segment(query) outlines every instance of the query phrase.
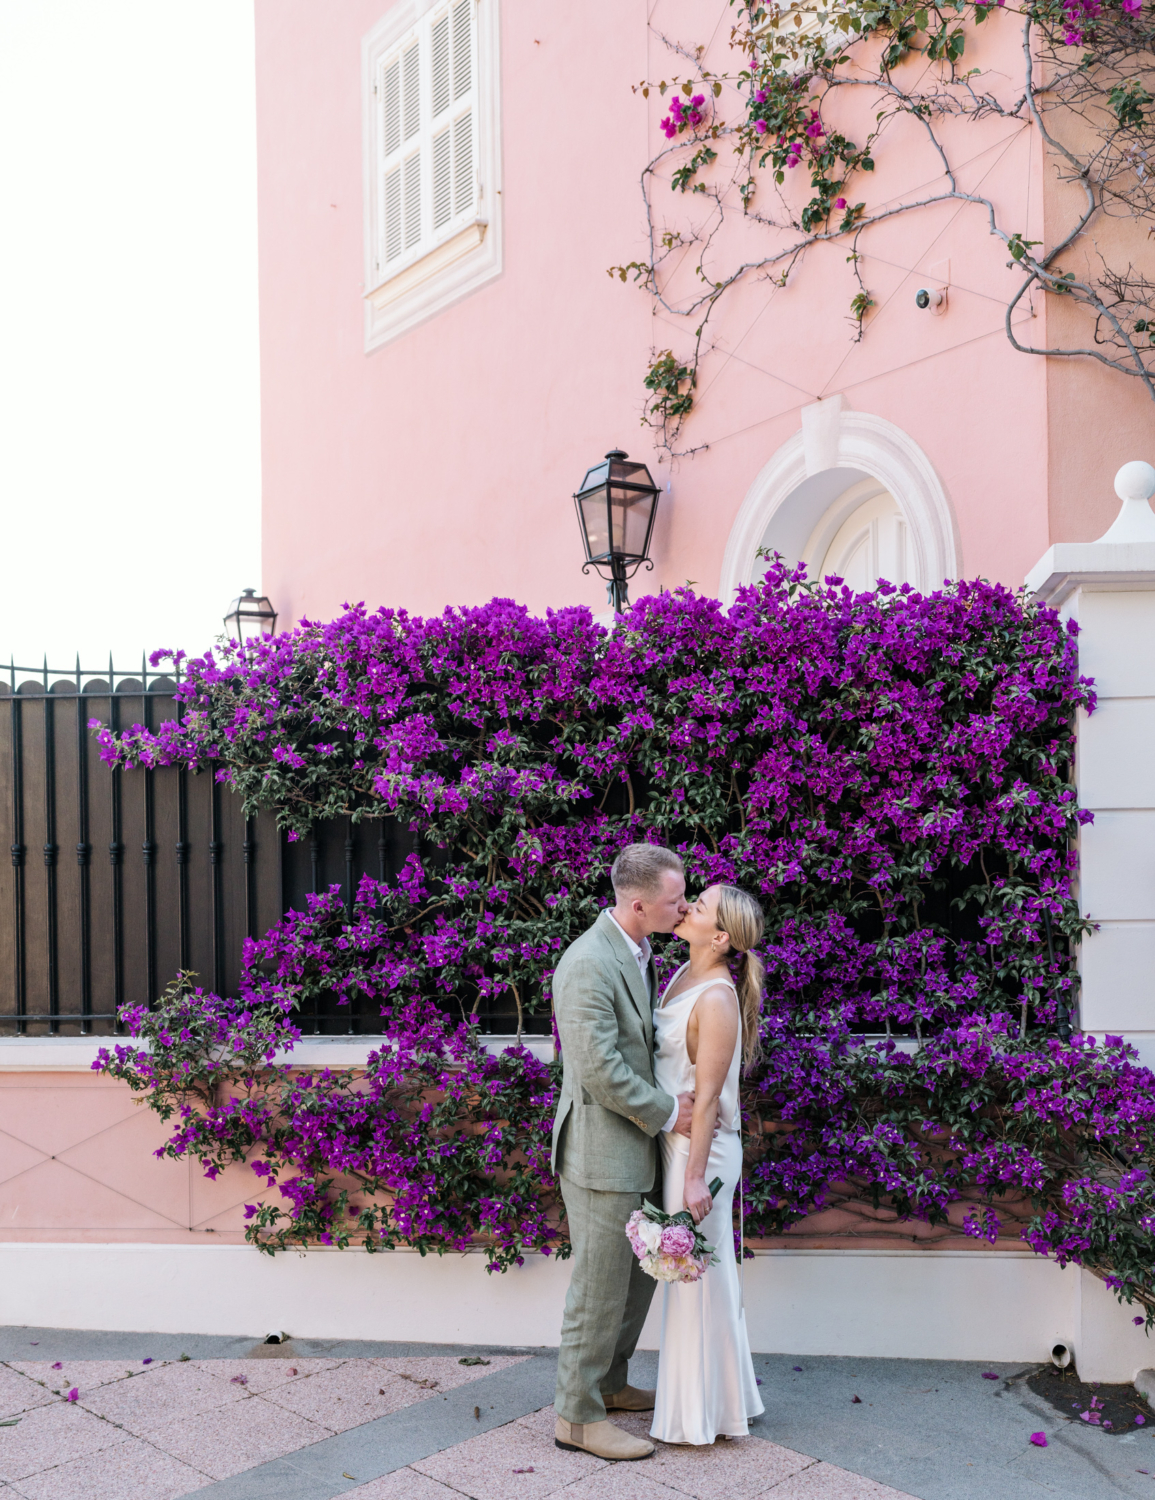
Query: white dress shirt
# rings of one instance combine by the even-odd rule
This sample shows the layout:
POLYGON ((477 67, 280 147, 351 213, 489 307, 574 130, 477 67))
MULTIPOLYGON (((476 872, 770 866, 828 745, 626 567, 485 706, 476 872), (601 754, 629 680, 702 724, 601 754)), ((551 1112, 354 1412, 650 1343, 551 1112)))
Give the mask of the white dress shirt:
MULTIPOLYGON (((649 966, 652 954, 652 950, 647 938, 643 937, 641 945, 637 944, 623 928, 611 911, 609 915, 625 941, 638 964, 642 980, 648 995, 650 991, 650 979, 649 966)), ((669 1133, 673 1132, 679 1113, 679 1106, 676 1101, 673 1111, 663 1128, 664 1132, 669 1133)))

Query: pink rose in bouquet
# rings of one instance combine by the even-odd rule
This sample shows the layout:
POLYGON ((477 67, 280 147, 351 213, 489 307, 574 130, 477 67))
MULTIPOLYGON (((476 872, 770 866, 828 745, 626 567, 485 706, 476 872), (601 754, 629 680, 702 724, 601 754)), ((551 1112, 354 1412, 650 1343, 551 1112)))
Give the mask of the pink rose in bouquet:
MULTIPOLYGON (((698 1281, 715 1259, 714 1249, 699 1231, 687 1210, 669 1216, 646 1201, 641 1208, 632 1214, 626 1226, 626 1234, 643 1270, 658 1280, 689 1283, 698 1281)), ((721 1179, 715 1178, 708 1186, 714 1197, 722 1190, 721 1179)))
POLYGON ((686 1224, 674 1223, 662 1230, 660 1241, 661 1252, 676 1258, 689 1256, 694 1251, 694 1233, 686 1224))

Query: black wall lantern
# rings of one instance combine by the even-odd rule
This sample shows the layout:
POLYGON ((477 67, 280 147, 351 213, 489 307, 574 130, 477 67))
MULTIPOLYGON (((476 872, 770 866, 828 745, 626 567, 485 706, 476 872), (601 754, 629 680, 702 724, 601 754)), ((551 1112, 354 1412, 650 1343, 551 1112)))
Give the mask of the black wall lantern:
POLYGON ((268 598, 264 596, 256 597, 254 588, 246 588, 240 596, 232 602, 223 622, 228 636, 232 639, 240 641, 271 636, 274 632, 277 614, 268 598))
POLYGON ((617 614, 629 606, 627 582, 643 563, 652 571, 653 564, 648 555, 659 491, 644 463, 630 462, 624 450, 611 450, 602 463, 588 471, 578 493, 574 496, 587 560, 581 570, 586 574, 592 566, 607 582, 607 600, 617 614))

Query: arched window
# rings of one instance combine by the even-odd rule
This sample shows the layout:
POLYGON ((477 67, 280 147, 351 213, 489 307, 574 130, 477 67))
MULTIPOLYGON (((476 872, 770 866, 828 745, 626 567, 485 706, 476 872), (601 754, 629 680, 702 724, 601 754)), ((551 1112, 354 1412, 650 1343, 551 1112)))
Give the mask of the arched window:
MULTIPOLYGON (((897 585, 908 581, 917 587, 921 581, 915 574, 905 517, 893 495, 875 480, 870 478, 850 483, 842 495, 828 507, 809 537, 801 553, 811 578, 840 577, 857 592, 873 589, 880 577, 897 585)), ((846 470, 834 470, 837 475, 847 474, 846 470)), ((772 536, 765 545, 773 546, 772 536)))
POLYGON ((921 591, 933 590, 958 572, 953 516, 944 490, 925 455, 905 433, 880 417, 845 410, 838 396, 802 409, 802 430, 786 441, 758 475, 740 510, 728 542, 720 582, 719 597, 728 602, 736 588, 761 576, 767 565, 757 557, 760 548, 781 553, 791 564, 804 559, 810 578, 836 574, 857 590, 872 589, 880 576, 896 584, 908 582, 921 591))

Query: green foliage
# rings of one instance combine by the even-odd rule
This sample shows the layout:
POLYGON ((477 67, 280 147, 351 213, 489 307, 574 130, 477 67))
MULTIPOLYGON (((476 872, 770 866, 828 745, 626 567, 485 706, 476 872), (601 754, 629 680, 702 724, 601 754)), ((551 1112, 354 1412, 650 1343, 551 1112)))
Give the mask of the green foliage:
POLYGON ((646 389, 653 393, 647 408, 648 413, 663 419, 681 419, 691 410, 693 403, 693 390, 696 383, 696 372, 691 366, 678 360, 670 349, 655 356, 644 382, 646 389))
POLYGON ((1122 129, 1141 129, 1147 122, 1144 111, 1153 101, 1153 95, 1137 80, 1130 80, 1124 85, 1116 86, 1109 91, 1108 100, 1122 129))

